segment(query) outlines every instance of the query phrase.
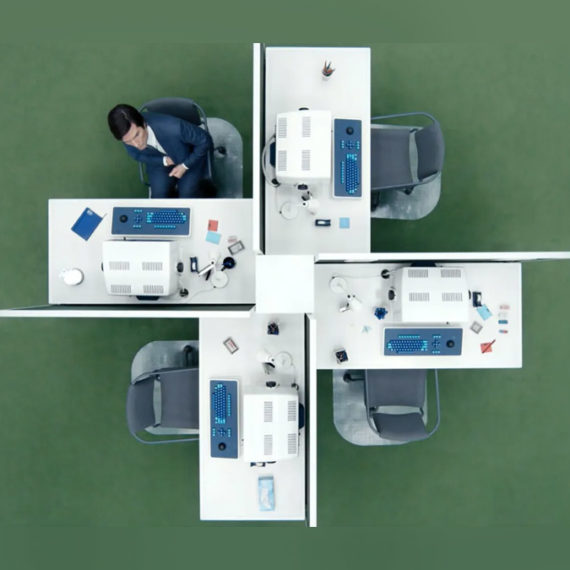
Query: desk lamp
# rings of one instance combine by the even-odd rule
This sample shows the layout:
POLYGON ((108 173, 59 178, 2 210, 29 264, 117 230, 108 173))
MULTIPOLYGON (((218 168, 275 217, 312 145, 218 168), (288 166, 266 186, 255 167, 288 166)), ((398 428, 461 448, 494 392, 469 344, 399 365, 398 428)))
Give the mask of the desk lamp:
POLYGON ((283 351, 273 355, 263 348, 256 354, 256 358, 261 364, 266 374, 270 374, 274 370, 282 371, 291 367, 294 362, 290 353, 283 351))
POLYGON ((286 201, 279 210, 279 213, 286 219, 290 220, 296 218, 300 209, 304 209, 312 215, 316 215, 317 212, 320 205, 320 202, 310 194, 307 190, 303 195, 300 202, 286 201))
POLYGON ((362 307, 362 302, 353 293, 349 293, 347 280, 341 277, 333 277, 329 283, 330 289, 335 293, 342 295, 346 301, 346 305, 341 305, 338 312, 344 312, 351 310, 359 311, 362 307))

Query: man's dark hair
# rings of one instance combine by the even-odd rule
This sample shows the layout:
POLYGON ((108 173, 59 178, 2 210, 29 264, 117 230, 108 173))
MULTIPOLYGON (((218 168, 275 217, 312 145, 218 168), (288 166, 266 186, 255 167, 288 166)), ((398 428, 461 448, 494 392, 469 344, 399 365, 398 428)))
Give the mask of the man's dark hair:
POLYGON ((141 127, 145 125, 144 119, 141 113, 135 108, 127 104, 118 104, 108 114, 108 125, 113 135, 117 140, 121 140, 130 129, 132 124, 141 127))

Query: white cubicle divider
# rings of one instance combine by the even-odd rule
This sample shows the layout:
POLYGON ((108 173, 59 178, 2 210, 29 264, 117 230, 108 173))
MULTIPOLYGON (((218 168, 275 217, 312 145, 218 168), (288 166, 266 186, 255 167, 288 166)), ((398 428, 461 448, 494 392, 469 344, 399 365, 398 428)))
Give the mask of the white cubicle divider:
POLYGON ((307 442, 307 468, 306 473, 307 514, 306 521, 309 527, 317 527, 317 364, 316 320, 313 315, 305 315, 305 331, 306 377, 308 381, 308 389, 306 393, 307 442))
POLYGON ((380 252, 343 255, 339 253, 322 253, 315 256, 315 261, 323 263, 329 262, 336 263, 358 263, 393 262, 452 261, 511 261, 515 262, 530 261, 570 259, 570 251, 527 251, 525 252, 401 252, 380 252))
POLYGON ((202 318, 248 318, 251 308, 250 306, 233 305, 212 307, 208 306, 190 309, 171 307, 165 307, 150 309, 138 307, 128 308, 121 308, 117 307, 105 308, 94 306, 84 307, 70 306, 64 307, 57 305, 48 305, 44 306, 35 306, 0 310, 0 318, 122 318, 164 318, 177 319, 202 318))
POLYGON ((259 43, 253 43, 253 117, 252 144, 253 148, 252 153, 252 171, 253 223, 253 250, 257 253, 261 253, 264 247, 262 214, 264 200, 262 189, 264 184, 261 167, 261 154, 263 146, 262 126, 263 122, 263 104, 262 106, 264 88, 263 79, 263 45, 259 43))

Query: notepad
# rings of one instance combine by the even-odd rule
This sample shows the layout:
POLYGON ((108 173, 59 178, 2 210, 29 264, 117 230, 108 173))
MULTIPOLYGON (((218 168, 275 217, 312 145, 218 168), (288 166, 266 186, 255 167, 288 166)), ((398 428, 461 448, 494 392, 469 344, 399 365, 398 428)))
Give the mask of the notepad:
POLYGON ((206 241, 216 244, 220 244, 221 234, 213 231, 208 231, 206 235, 206 241))
POLYGON ((486 320, 492 316, 491 312, 486 305, 481 305, 483 306, 477 307, 477 311, 483 320, 486 320))
POLYGON ((86 241, 87 241, 98 226, 102 220, 102 217, 89 208, 85 208, 85 209, 73 225, 71 229, 74 232, 86 241))

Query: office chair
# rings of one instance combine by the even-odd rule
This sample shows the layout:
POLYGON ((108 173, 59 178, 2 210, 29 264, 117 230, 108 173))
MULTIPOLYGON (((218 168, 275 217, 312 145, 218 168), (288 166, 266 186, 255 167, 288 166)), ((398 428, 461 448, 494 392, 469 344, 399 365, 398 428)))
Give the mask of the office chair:
MULTIPOLYGON (((170 115, 186 121, 202 128, 210 134, 208 127, 206 115, 203 109, 195 102, 192 99, 179 97, 165 97, 148 101, 139 108, 140 112, 147 111, 170 115)), ((211 182, 213 177, 212 160, 214 150, 222 155, 226 154, 226 150, 224 146, 219 146, 209 153, 207 159, 207 174, 206 179, 211 182)), ((149 199, 152 191, 149 184, 144 163, 139 162, 139 175, 142 183, 146 185, 149 189, 149 199)))
POLYGON ((423 116, 429 118, 431 123, 424 127, 378 124, 371 124, 371 208, 373 212, 386 197, 393 197, 397 214, 385 217, 416 219, 427 215, 435 206, 439 197, 440 181, 444 158, 444 140, 439 122, 430 114, 423 111, 371 117, 372 121, 414 116, 423 116), (437 195, 435 200, 428 200, 428 205, 418 203, 422 196, 402 201, 401 193, 410 196, 418 186, 426 185, 432 182, 437 186, 437 195), (399 191, 401 197, 389 192, 393 190, 399 191), (412 204, 413 212, 409 212, 409 204, 412 204))
POLYGON ((143 373, 132 379, 127 393, 126 414, 129 431, 140 443, 149 444, 179 443, 198 440, 197 431, 199 427, 199 407, 198 392, 199 378, 196 351, 188 345, 183 348, 185 367, 171 367, 158 369, 143 373), (194 430, 195 436, 163 439, 161 435, 188 434, 188 430, 194 430), (137 434, 144 430, 153 435, 153 439, 144 439, 137 434))
POLYGON ((424 418, 424 411, 427 400, 426 394, 427 370, 366 370, 364 377, 365 404, 368 422, 373 431, 377 433, 381 438, 402 444, 429 438, 437 431, 440 421, 440 410, 438 376, 435 370, 435 387, 437 418, 434 427, 428 432, 424 418))

